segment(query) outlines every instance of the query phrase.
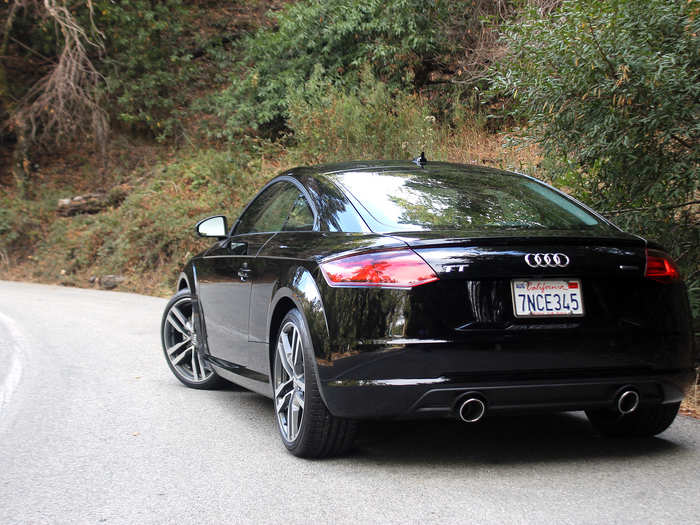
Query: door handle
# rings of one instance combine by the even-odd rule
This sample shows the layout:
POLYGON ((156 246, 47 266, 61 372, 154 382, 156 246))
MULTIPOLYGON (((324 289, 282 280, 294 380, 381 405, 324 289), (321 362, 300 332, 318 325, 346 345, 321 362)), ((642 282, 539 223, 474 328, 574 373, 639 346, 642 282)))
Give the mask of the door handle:
POLYGON ((230 252, 238 254, 245 254, 246 249, 248 245, 244 242, 240 242, 230 241, 228 244, 228 248, 230 252))
POLYGON ((239 277, 241 281, 246 281, 248 278, 252 270, 249 268, 243 267, 238 269, 238 277, 239 277))

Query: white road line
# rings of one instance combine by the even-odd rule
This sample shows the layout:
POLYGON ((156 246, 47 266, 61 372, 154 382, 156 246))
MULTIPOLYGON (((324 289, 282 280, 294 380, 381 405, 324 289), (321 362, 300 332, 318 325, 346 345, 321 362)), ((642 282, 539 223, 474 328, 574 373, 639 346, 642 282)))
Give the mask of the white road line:
POLYGON ((9 368, 4 378, 0 378, 0 415, 9 401, 19 383, 22 375, 22 358, 24 343, 24 336, 14 320, 0 312, 0 321, 6 328, 10 336, 9 347, 10 345, 9 368))

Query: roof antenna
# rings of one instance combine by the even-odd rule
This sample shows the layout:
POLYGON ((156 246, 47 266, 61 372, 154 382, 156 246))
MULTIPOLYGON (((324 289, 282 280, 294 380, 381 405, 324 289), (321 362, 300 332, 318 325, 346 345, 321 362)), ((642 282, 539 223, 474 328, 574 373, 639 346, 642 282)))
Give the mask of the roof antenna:
POLYGON ((427 162, 424 152, 421 152, 420 156, 412 160, 414 161, 411 161, 421 167, 423 167, 427 162))

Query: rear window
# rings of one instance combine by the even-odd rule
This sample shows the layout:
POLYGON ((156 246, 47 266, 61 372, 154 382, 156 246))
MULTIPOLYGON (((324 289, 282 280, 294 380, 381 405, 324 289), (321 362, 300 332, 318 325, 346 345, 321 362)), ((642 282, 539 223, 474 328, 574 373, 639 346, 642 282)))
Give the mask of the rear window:
POLYGON ((487 171, 477 168, 441 167, 430 172, 418 171, 374 172, 360 171, 332 174, 333 179, 355 197, 359 204, 374 220, 373 230, 380 232, 427 230, 481 230, 510 228, 515 229, 563 229, 570 230, 604 228, 609 227, 571 200, 535 181, 519 175, 487 171))

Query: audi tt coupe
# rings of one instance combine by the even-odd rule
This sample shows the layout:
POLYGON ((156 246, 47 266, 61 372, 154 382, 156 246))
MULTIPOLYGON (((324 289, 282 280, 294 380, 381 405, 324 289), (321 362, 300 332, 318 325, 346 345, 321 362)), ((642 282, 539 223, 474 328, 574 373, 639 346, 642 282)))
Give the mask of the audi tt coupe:
POLYGON ((688 297, 677 267, 661 246, 624 232, 597 213, 559 191, 531 177, 484 167, 427 162, 423 156, 412 162, 362 162, 292 169, 279 175, 262 188, 229 230, 225 216, 208 217, 195 226, 198 234, 216 241, 186 264, 163 317, 161 331, 164 354, 174 376, 191 388, 215 388, 227 380, 271 398, 282 442, 295 456, 318 457, 343 453, 351 446, 359 419, 453 417, 472 424, 496 411, 586 411, 591 424, 603 435, 651 437, 670 426, 694 377, 695 362, 688 297))

